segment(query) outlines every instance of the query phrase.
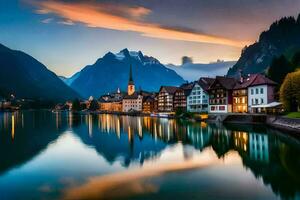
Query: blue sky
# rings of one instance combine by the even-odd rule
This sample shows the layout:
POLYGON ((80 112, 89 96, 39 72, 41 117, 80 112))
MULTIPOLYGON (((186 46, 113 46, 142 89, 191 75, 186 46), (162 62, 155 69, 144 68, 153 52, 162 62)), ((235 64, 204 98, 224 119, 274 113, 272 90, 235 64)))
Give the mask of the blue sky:
POLYGON ((153 0, 149 1, 135 0, 64 0, 0 0, 0 43, 14 49, 21 50, 31 55, 43 63, 51 70, 60 75, 70 76, 85 66, 92 63, 109 51, 117 52, 124 48, 132 50, 140 50, 144 53, 158 58, 162 63, 170 63, 179 64, 181 57, 185 55, 193 57, 194 61, 205 63, 219 59, 228 60, 235 60, 239 58, 242 47, 253 42, 257 39, 260 32, 268 28, 271 23, 283 16, 296 16, 300 10, 300 0, 232 0, 222 1, 212 0, 208 1, 200 0, 188 0, 184 1, 178 0, 153 0))

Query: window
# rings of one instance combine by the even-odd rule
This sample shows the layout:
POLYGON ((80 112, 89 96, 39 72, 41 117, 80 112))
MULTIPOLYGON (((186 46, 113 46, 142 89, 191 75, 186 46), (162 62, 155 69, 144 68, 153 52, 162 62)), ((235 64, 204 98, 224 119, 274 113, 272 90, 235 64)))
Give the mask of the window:
POLYGON ((225 106, 219 106, 219 110, 224 111, 225 110, 225 106))
POLYGON ((265 103, 264 102, 264 99, 262 97, 261 99, 261 104, 265 103))
POLYGON ((258 104, 258 99, 255 99, 255 104, 258 104))
POLYGON ((211 111, 214 111, 215 110, 215 106, 211 106, 211 111))
POLYGON ((254 94, 254 90, 252 88, 251 90, 251 94, 253 95, 254 94))
POLYGON ((263 88, 260 88, 260 94, 263 94, 263 88))
POLYGON ((256 94, 258 94, 259 90, 258 92, 258 88, 256 88, 256 94))

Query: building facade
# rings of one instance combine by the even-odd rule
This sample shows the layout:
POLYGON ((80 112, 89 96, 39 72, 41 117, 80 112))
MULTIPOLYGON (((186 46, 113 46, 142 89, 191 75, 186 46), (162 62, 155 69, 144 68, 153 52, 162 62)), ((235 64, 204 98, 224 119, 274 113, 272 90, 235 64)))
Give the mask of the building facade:
POLYGON ((206 112, 208 111, 209 97, 207 90, 214 80, 215 79, 207 78, 201 78, 193 84, 192 88, 187 97, 187 111, 190 112, 197 113, 206 112))
POLYGON ((173 102, 173 98, 175 93, 178 88, 179 87, 167 86, 161 86, 160 91, 159 89, 158 100, 158 112, 172 112, 174 111, 173 102))
POLYGON ((143 100, 143 96, 135 92, 134 94, 130 95, 126 95, 123 99, 122 104, 122 108, 123 112, 141 112, 143 104, 142 105, 143 100))
POLYGON ((232 112, 232 103, 233 101, 232 92, 237 82, 234 78, 229 78, 225 77, 217 76, 213 83, 212 84, 209 88, 209 107, 208 112, 211 113, 228 113, 232 112))
POLYGON ((145 113, 149 114, 154 112, 155 110, 155 101, 154 97, 150 96, 148 96, 143 100, 143 104, 142 109, 144 114, 145 113))
POLYGON ((248 94, 248 108, 249 112, 253 113, 262 112, 267 108, 270 103, 275 102, 275 86, 278 84, 263 75, 259 74, 255 74, 253 80, 249 85, 249 86, 247 90, 248 94))
POLYGON ((101 96, 98 101, 99 105, 99 107, 100 111, 109 112, 122 112, 122 102, 124 94, 120 92, 119 88, 118 91, 115 93, 113 93, 101 96))
POLYGON ((142 94, 139 93, 135 91, 135 86, 132 75, 132 66, 130 65, 129 79, 128 84, 127 91, 127 95, 124 96, 122 102, 122 111, 125 112, 141 112, 142 110, 142 106, 143 98, 142 94))
POLYGON ((187 97, 191 91, 192 87, 193 87, 193 83, 187 83, 182 85, 175 91, 174 96, 173 102, 174 106, 174 111, 180 110, 182 111, 186 111, 187 109, 187 97))

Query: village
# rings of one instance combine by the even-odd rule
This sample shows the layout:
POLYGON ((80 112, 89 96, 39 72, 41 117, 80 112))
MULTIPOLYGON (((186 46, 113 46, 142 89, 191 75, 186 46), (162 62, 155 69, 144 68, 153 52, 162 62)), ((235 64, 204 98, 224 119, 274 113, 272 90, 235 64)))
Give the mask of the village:
POLYGON ((222 76, 216 76, 215 78, 201 77, 196 81, 189 83, 185 83, 178 87, 174 86, 161 86, 158 92, 150 92, 144 91, 140 88, 136 89, 132 73, 132 66, 130 66, 128 86, 127 92, 123 92, 119 89, 114 92, 103 95, 97 100, 92 97, 85 101, 80 101, 80 106, 73 106, 73 102, 68 102, 64 105, 60 104, 56 106, 56 110, 61 110, 65 108, 75 111, 86 109, 92 111, 99 111, 105 113, 134 114, 147 114, 152 116, 169 117, 186 113, 203 114, 222 114, 235 113, 239 114, 243 113, 260 114, 277 114, 283 111, 282 103, 276 101, 275 94, 275 88, 277 83, 271 80, 264 75, 260 74, 249 74, 245 76, 240 75, 239 80, 222 76))

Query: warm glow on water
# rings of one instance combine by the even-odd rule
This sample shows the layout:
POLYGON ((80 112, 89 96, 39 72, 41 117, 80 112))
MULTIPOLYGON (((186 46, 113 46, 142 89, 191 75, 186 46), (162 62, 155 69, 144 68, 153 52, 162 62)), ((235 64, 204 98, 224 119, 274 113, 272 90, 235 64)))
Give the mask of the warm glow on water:
POLYGON ((300 151, 299 141, 282 136, 279 132, 270 130, 265 127, 255 127, 249 126, 227 127, 220 125, 201 123, 190 123, 174 120, 106 115, 92 115, 82 116, 69 113, 31 112, 0 114, 0 199, 149 199, 288 199, 299 199, 300 185, 300 175, 299 171, 300 151))

